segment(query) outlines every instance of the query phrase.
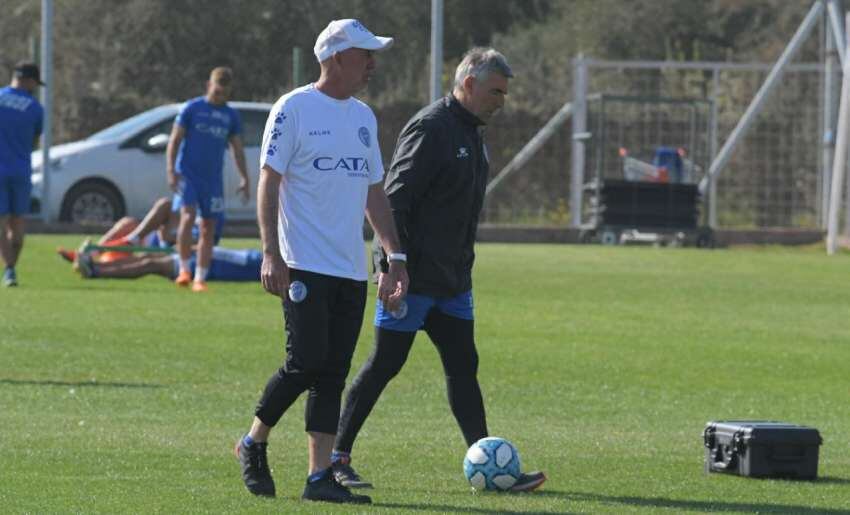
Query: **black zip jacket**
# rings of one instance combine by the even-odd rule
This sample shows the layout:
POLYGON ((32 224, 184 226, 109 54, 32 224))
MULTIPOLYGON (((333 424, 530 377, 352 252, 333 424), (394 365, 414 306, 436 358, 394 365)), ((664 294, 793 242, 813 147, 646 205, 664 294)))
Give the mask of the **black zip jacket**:
POLYGON ((483 122, 463 107, 451 94, 420 110, 409 120, 399 136, 385 185, 402 245, 408 256, 409 292, 438 297, 451 297, 470 290, 472 286, 471 274, 474 258, 474 243, 488 175, 489 165, 482 135, 483 122))

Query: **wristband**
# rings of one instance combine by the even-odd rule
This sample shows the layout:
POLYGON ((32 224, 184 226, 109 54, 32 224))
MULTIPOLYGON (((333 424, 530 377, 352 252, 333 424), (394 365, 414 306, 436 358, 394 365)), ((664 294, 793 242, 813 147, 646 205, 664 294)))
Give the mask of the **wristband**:
POLYGON ((389 253, 387 257, 387 261, 389 262, 396 261, 403 262, 407 262, 407 255, 404 253, 389 253))

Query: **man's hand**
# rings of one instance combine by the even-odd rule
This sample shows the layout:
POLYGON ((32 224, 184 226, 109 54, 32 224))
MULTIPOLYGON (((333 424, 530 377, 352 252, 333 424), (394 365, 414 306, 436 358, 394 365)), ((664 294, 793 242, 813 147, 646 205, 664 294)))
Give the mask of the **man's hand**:
POLYGON ((249 187, 250 187, 246 164, 246 160, 242 140, 238 133, 230 136, 229 141, 235 165, 240 177, 240 182, 236 192, 241 193, 243 204, 247 204, 250 198, 249 187))
POLYGON ((170 191, 177 193, 178 191, 179 182, 176 173, 174 169, 169 167, 167 170, 167 180, 170 191))
POLYGON ((389 269, 387 273, 380 273, 378 283, 378 297, 388 312, 396 311, 407 292, 409 281, 405 263, 398 261, 391 261, 389 264, 389 269))
POLYGON ((176 159, 181 144, 185 136, 186 129, 179 124, 175 123, 172 128, 168 144, 166 148, 166 161, 167 183, 172 192, 177 193, 179 188, 179 178, 176 172, 176 159))
POLYGON ((237 193, 241 194, 243 204, 247 204, 250 198, 250 186, 249 181, 247 177, 241 177, 239 185, 237 188, 237 193))
POLYGON ((290 280, 288 267, 279 254, 272 254, 264 253, 261 269, 261 281, 264 288, 268 293, 284 298, 289 287, 290 280))

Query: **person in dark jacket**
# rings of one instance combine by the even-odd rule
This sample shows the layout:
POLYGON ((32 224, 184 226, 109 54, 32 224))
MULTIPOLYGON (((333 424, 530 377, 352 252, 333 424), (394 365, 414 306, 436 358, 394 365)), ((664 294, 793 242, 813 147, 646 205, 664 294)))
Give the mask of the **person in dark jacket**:
MULTIPOLYGON (((386 385, 402 369, 418 330, 424 329, 438 349, 444 369, 450 405, 468 447, 488 434, 483 400, 477 377, 478 357, 474 341, 473 297, 471 275, 474 258, 474 243, 489 170, 488 156, 483 137, 484 126, 504 104, 512 71, 504 56, 493 49, 478 47, 467 52, 456 71, 453 92, 421 110, 409 120, 399 136, 385 186, 403 248, 406 252, 410 283, 405 301, 393 312, 379 302, 376 308, 374 349, 354 380, 341 415, 332 460, 334 474, 340 483, 352 488, 372 486, 360 478, 351 466, 351 450, 356 436, 386 385)), ((543 472, 523 473, 512 489, 518 491, 534 490, 546 480, 543 472)), ((384 255, 382 272, 386 272, 386 259, 384 255)))

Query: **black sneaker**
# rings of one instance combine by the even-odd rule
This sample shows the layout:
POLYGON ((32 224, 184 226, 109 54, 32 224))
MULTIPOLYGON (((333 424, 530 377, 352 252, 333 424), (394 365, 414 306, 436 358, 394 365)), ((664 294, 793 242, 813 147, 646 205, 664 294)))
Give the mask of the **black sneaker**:
POLYGON ((338 503, 345 503, 368 504, 372 502, 370 497, 363 495, 353 494, 349 489, 338 482, 332 473, 328 473, 325 478, 312 482, 308 481, 302 495, 302 499, 312 501, 320 501, 338 503))
POLYGON ((363 480, 350 465, 350 462, 338 462, 333 462, 332 469, 333 475, 338 483, 347 488, 372 488, 373 485, 369 482, 363 480))
POLYGON ((543 484, 547 479, 544 473, 539 471, 533 471, 535 472, 522 473, 510 490, 513 492, 529 492, 534 490, 543 484))
POLYGON ((246 487, 253 495, 275 497, 275 485, 268 465, 267 456, 267 442, 255 442, 250 446, 246 446, 242 438, 240 438, 235 446, 234 452, 241 465, 242 471, 242 477, 246 487))

